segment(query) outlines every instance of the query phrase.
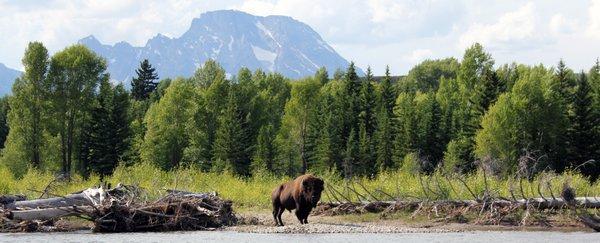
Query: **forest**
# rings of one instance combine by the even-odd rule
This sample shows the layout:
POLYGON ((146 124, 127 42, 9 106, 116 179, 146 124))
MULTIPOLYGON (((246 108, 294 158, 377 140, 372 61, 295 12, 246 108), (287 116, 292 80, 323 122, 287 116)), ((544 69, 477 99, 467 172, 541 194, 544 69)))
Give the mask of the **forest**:
POLYGON ((480 170, 500 178, 508 178, 518 172, 533 176, 541 172, 574 172, 595 181, 600 174, 600 64, 597 59, 589 70, 573 71, 560 59, 555 66, 496 63, 479 43, 468 48, 461 59, 451 58, 424 61, 411 69, 406 76, 392 77, 388 66, 385 77, 374 77, 369 67, 365 76, 359 77, 353 62, 344 70, 319 70, 313 76, 293 81, 279 74, 244 68, 230 78, 216 61, 209 60, 197 69, 193 76, 159 80, 160 75, 147 60, 143 61, 131 82, 131 88, 111 82, 106 61, 82 45, 73 45, 50 56, 43 43, 33 42, 28 45, 22 60, 25 72, 13 85, 12 94, 0 100, 0 166, 18 179, 31 170, 49 172, 68 178, 72 176, 111 176, 115 168, 137 165, 152 165, 165 171, 189 168, 204 172, 225 172, 244 178, 260 175, 293 176, 304 173, 335 174, 342 178, 371 178, 394 171, 408 171, 429 174, 439 171, 467 174, 480 170))

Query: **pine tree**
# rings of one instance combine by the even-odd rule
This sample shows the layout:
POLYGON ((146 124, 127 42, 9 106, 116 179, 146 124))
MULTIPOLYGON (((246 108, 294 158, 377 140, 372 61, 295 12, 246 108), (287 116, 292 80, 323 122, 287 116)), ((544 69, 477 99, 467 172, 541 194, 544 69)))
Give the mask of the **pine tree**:
MULTIPOLYGON (((596 115, 600 116, 600 60, 598 59, 597 59, 594 66, 590 69, 589 74, 589 83, 591 87, 592 94, 594 106, 593 105, 595 112, 596 110, 596 115)), ((600 129, 598 132, 600 133, 600 129)))
POLYGON ((359 127, 358 128, 359 123, 360 109, 361 107, 359 95, 361 84, 359 78, 356 73, 355 67, 353 62, 351 62, 344 76, 343 82, 344 86, 344 91, 343 95, 335 98, 342 99, 344 105, 343 136, 344 140, 347 140, 350 135, 351 129, 358 133, 359 127))
POLYGON ((364 175, 373 176, 376 172, 375 161, 375 157, 373 153, 373 148, 371 138, 368 134, 365 124, 361 123, 359 126, 358 139, 358 153, 355 160, 356 162, 356 168, 355 170, 357 175, 364 175))
POLYGON ((375 115, 376 103, 376 99, 372 83, 373 77, 369 66, 367 70, 367 75, 361 83, 359 94, 359 124, 363 124, 365 128, 367 136, 371 137, 375 129, 376 124, 375 115))
POLYGON ((386 111, 388 115, 392 114, 394 105, 395 103, 396 96, 396 92, 392 84, 391 85, 391 80, 389 66, 386 66, 385 76, 384 77, 380 85, 379 100, 378 105, 379 107, 383 107, 384 111, 386 111))
POLYGON ((273 126, 269 124, 264 126, 260 128, 259 134, 257 138, 257 145, 254 156, 252 162, 252 174, 259 174, 262 172, 274 172, 275 154, 275 148, 273 142, 275 134, 273 126))
POLYGON ((414 94, 410 93, 403 93, 405 92, 399 94, 397 99, 393 114, 394 118, 393 123, 394 138, 393 143, 394 143, 393 158, 394 164, 399 165, 401 164, 407 154, 413 152, 414 149, 418 140, 417 135, 416 121, 414 103, 414 94))
MULTIPOLYGON (((568 149, 567 147, 568 160, 574 168, 583 164, 589 160, 597 160, 600 158, 598 153, 599 149, 599 137, 597 131, 598 124, 600 120, 593 109, 591 89, 587 79, 586 74, 582 72, 578 77, 575 89, 575 93, 573 99, 573 109, 569 116, 570 121, 568 149)), ((593 177, 595 180, 600 174, 600 165, 593 163, 587 163, 580 168, 583 174, 593 177)))
POLYGON ((121 84, 113 88, 109 81, 105 80, 101 82, 100 91, 91 111, 91 115, 84 126, 79 152, 81 166, 80 171, 87 176, 89 172, 93 172, 102 176, 109 175, 123 158, 129 147, 129 128, 127 110, 129 103, 129 96, 121 84))
POLYGON ((442 116, 440 107, 434 95, 430 93, 428 96, 427 105, 429 106, 427 110, 428 114, 427 115, 428 117, 427 122, 421 121, 421 123, 427 124, 425 134, 422 145, 423 153, 428 159, 430 163, 428 168, 423 168, 428 172, 433 172, 437 164, 442 160, 443 154, 445 147, 442 141, 442 132, 440 127, 442 116))
POLYGON ((154 69, 146 58, 140 63, 140 67, 136 71, 137 77, 132 79, 131 83, 132 89, 132 97, 136 100, 143 100, 148 99, 150 95, 156 88, 158 84, 155 80, 157 80, 158 76, 155 71, 155 67, 154 69))
POLYGON ((382 171, 393 168, 393 162, 392 158, 393 154, 393 142, 394 140, 392 128, 392 120, 390 117, 390 113, 387 112, 383 106, 378 114, 379 114, 377 125, 377 130, 375 134, 375 138, 374 142, 376 146, 376 159, 377 169, 382 171))
POLYGON ((243 128, 245 120, 242 111, 239 107, 236 86, 231 86, 227 99, 227 103, 223 112, 218 118, 218 126, 213 147, 214 151, 214 162, 213 169, 217 171, 229 171, 238 175, 249 175, 249 164, 245 157, 247 148, 245 143, 247 134, 246 135, 243 128))
POLYGON ((4 144, 8 135, 9 131, 8 121, 7 119, 10 108, 9 106, 9 102, 8 95, 4 97, 0 98, 0 150, 4 148, 4 144))
POLYGON ((357 156, 359 152, 358 143, 356 137, 356 132, 353 130, 351 130, 348 138, 346 144, 344 160, 342 165, 344 174, 344 177, 347 179, 351 178, 354 176, 355 172, 356 164, 355 166, 357 156))
POLYGON ((323 85, 327 84, 330 80, 329 79, 329 75, 326 68, 325 67, 321 67, 315 74, 315 79, 317 80, 323 85))
POLYGON ((560 96, 566 104, 571 104, 572 102, 571 98, 574 93, 574 90, 576 83, 575 75, 571 70, 567 68, 563 60, 561 59, 558 64, 556 70, 555 75, 556 89, 560 95, 560 96))

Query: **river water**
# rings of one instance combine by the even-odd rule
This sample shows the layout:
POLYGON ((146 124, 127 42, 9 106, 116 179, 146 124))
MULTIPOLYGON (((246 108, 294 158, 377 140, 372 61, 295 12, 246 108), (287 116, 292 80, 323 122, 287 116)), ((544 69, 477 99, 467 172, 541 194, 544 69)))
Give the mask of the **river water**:
POLYGON ((390 234, 370 234, 366 233, 356 234, 268 234, 242 233, 227 231, 208 232, 204 231, 189 232, 149 233, 131 233, 97 234, 86 232, 56 233, 22 233, 0 234, 0 242, 42 242, 46 243, 55 242, 138 242, 143 243, 154 242, 163 243, 196 242, 299 242, 305 243, 314 242, 334 243, 338 242, 342 243, 365 242, 375 243, 392 242, 480 242, 490 243, 499 242, 505 243, 510 242, 541 242, 545 243, 554 242, 582 242, 587 243, 600 242, 600 233, 576 232, 565 233, 559 232, 531 232, 509 231, 481 231, 454 233, 412 233, 390 234))

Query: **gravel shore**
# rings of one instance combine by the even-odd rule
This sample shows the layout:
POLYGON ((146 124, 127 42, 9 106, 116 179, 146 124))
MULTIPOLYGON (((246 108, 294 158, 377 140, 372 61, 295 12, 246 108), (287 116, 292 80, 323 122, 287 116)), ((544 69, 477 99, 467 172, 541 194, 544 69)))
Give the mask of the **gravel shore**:
POLYGON ((399 226, 374 225, 372 224, 340 224, 312 223, 304 225, 297 224, 287 225, 282 227, 258 225, 254 225, 238 226, 226 228, 223 230, 228 230, 247 233, 271 233, 294 234, 315 234, 338 233, 436 233, 457 232, 445 229, 421 228, 415 228, 399 226))

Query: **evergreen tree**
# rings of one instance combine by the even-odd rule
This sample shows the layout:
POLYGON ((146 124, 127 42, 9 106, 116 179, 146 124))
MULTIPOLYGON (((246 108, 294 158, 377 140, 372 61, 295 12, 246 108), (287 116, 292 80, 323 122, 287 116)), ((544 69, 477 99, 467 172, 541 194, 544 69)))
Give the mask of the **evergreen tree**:
POLYGON ((2 150, 5 146, 5 142, 9 132, 8 119, 7 119, 10 108, 9 104, 9 100, 8 96, 3 96, 5 97, 0 98, 0 150, 2 150))
POLYGON ((315 79, 317 80, 323 85, 327 84, 330 80, 329 79, 329 75, 326 68, 325 67, 321 67, 315 74, 315 79))
POLYGON ((390 117, 391 113, 389 113, 382 107, 378 117, 377 128, 375 135, 376 157, 377 155, 376 161, 377 169, 382 171, 393 168, 393 153, 394 149, 393 142, 394 140, 392 126, 392 120, 390 117))
MULTIPOLYGON (((589 160, 596 160, 600 159, 599 148, 598 124, 600 121, 597 114, 593 109, 591 88, 589 84, 585 73, 582 72, 578 77, 575 89, 575 93, 573 99, 573 107, 572 111, 569 115, 570 125, 568 132, 569 136, 567 151, 567 159, 574 168, 583 164, 589 160)), ((592 163, 588 163, 579 168, 583 174, 590 176, 595 180, 600 174, 600 166, 597 161, 592 163)))
MULTIPOLYGON (((589 74, 589 83, 591 88, 593 100, 593 110, 595 111, 596 115, 600 117, 600 60, 598 59, 597 59, 594 66, 590 69, 589 74)), ((596 129, 599 129, 597 132, 600 134, 600 126, 596 129)))
POLYGON ((132 97, 136 100, 143 100, 148 99, 150 95, 156 88, 158 84, 154 81, 158 79, 158 76, 155 71, 155 67, 154 69, 146 58, 140 63, 140 67, 136 71, 137 77, 132 79, 131 85, 132 87, 132 97))
POLYGON ((396 100, 396 104, 394 108, 394 113, 393 129, 395 133, 394 138, 393 160, 395 165, 400 165, 408 153, 412 152, 415 147, 415 143, 417 140, 417 131, 415 119, 416 120, 413 100, 415 96, 411 93, 407 93, 401 92, 396 100))
POLYGON ((107 79, 101 82, 97 99, 91 111, 90 117, 84 126, 79 150, 81 163, 81 171, 85 176, 90 172, 96 173, 102 176, 109 175, 123 158, 129 147, 129 129, 127 110, 129 103, 129 97, 122 85, 113 87, 107 79))
POLYGON ((562 59, 558 63, 555 73, 555 83, 556 87, 555 88, 560 95, 561 98, 569 107, 572 102, 571 99, 574 93, 574 89, 576 84, 576 80, 575 75, 572 70, 566 67, 566 66, 562 59))
POLYGON ((367 75, 361 83, 359 94, 359 114, 358 112, 359 123, 363 124, 366 131, 366 135, 371 137, 375 129, 376 124, 375 115, 376 103, 376 99, 372 83, 373 77, 369 66, 367 70, 367 75))
POLYGON ((334 80, 343 80, 343 79, 345 75, 345 73, 341 68, 337 68, 334 73, 334 77, 333 75, 334 80))
POLYGON ((253 159, 252 164, 252 173, 255 174, 265 171, 268 172, 274 172, 274 167, 276 151, 275 152, 274 139, 275 135, 273 129, 274 131, 273 125, 266 125, 260 128, 259 134, 257 138, 257 145, 253 159))
POLYGON ((388 116, 392 114, 395 103, 396 96, 396 92, 393 85, 391 84, 391 80, 389 66, 386 67, 385 75, 380 85, 379 99, 378 106, 381 108, 378 110, 387 112, 388 116), (383 110, 380 109, 383 108, 383 110))
POLYGON ((355 162, 356 164, 356 159, 359 152, 358 143, 356 137, 356 132, 353 130, 351 130, 348 138, 346 144, 344 161, 342 166, 344 175, 345 178, 348 179, 353 177, 355 172, 354 171, 356 167, 355 162))
POLYGON ((246 150, 246 146, 243 141, 245 141, 247 134, 244 133, 243 127, 244 119, 242 111, 238 105, 238 91, 235 90, 236 86, 231 86, 227 99, 227 103, 223 112, 218 118, 218 126, 213 147, 214 151, 214 163, 213 168, 217 171, 229 171, 238 175, 248 175, 250 167, 245 158, 246 150))
POLYGON ((372 84, 373 76, 370 67, 368 67, 366 77, 362 80, 358 100, 359 98, 358 128, 359 152, 357 160, 357 174, 366 174, 371 175, 375 173, 375 157, 373 153, 373 147, 371 139, 372 139, 376 126, 375 116, 374 112, 376 108, 376 100, 372 84))
POLYGON ((371 140, 371 138, 368 133, 365 124, 361 123, 359 126, 358 139, 358 153, 355 160, 356 161, 356 165, 355 173, 358 175, 365 175, 372 176, 376 173, 375 160, 375 156, 373 153, 373 146, 371 140))

